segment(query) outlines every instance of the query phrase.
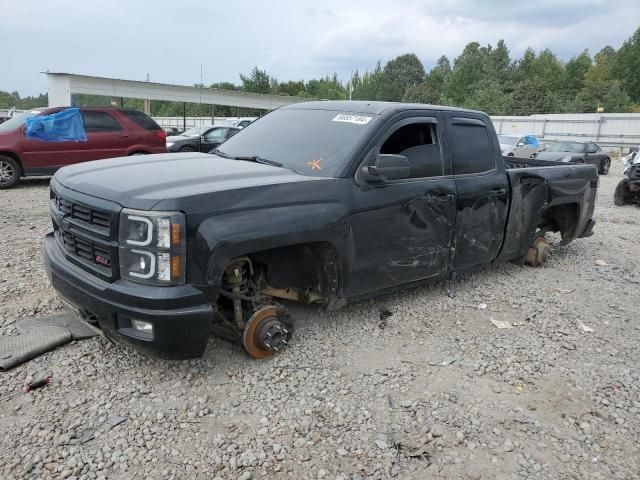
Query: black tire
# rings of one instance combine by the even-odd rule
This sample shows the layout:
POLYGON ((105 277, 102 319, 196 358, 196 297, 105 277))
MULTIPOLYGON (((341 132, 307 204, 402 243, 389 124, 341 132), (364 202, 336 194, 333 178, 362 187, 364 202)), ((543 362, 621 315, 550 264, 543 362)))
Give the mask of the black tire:
POLYGON ((601 175, 607 175, 609 172, 610 167, 610 163, 611 163, 609 158, 607 158, 601 162, 598 169, 598 173, 601 175))
POLYGON ((0 189, 7 189, 13 187, 20 179, 22 175, 21 167, 17 161, 9 157, 0 154, 0 189))
POLYGON ((194 147, 190 146, 185 146, 180 148, 179 152, 195 152, 196 150, 194 147))
POLYGON ((629 186, 628 188, 629 181, 628 179, 624 179, 619 182, 616 188, 614 194, 614 204, 617 206, 623 206, 630 203, 629 186))

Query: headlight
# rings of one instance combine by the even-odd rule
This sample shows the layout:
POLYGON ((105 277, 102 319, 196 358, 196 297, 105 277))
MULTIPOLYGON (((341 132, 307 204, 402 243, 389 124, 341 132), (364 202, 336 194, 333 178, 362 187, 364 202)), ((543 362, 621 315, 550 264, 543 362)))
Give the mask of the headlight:
POLYGON ((563 157, 559 160, 562 162, 570 162, 572 160, 572 156, 568 155, 563 157))
POLYGON ((186 238, 184 214, 177 212, 159 212, 125 209, 121 211, 119 231, 119 245, 120 273, 123 278, 141 283, 157 285, 173 285, 184 284, 185 280, 186 238))
POLYGON ((171 147, 176 143, 174 142, 166 142, 166 146, 167 148, 171 147))

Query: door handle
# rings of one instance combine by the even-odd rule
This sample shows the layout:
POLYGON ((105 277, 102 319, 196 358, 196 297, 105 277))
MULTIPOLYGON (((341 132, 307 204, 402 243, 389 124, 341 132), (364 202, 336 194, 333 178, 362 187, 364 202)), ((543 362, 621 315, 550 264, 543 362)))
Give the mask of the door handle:
POLYGON ((454 196, 455 195, 442 192, 430 192, 429 195, 430 200, 434 201, 443 202, 453 200, 454 196))
POLYGON ((122 134, 124 135, 119 135, 119 138, 128 138, 129 136, 130 135, 122 134))
POLYGON ((506 194, 506 189, 502 188, 495 188, 490 190, 490 195, 493 196, 500 196, 506 194))

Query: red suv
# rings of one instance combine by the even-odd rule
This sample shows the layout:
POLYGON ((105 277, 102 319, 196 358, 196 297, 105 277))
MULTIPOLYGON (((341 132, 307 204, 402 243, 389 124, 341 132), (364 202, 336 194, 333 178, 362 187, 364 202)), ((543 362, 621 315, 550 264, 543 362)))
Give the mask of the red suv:
POLYGON ((65 108, 48 108, 46 109, 34 109, 15 116, 0 125, 0 189, 8 188, 16 184, 22 176, 50 175, 63 166, 93 160, 123 156, 154 153, 166 153, 166 133, 154 120, 140 110, 111 108, 80 108, 88 141, 79 142, 67 141, 55 142, 26 137, 24 133, 26 119, 35 116, 53 114, 65 108))

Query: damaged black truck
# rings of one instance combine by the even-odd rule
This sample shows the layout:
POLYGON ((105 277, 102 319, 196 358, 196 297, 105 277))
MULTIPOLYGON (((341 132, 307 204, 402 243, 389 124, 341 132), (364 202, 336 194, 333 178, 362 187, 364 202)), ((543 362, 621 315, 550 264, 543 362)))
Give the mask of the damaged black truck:
POLYGON ((490 117, 480 112, 435 106, 370 102, 312 102, 286 106, 267 114, 221 145, 212 155, 196 153, 163 154, 96 161, 60 169, 51 182, 50 202, 53 230, 44 240, 45 269, 62 300, 76 315, 100 328, 106 336, 162 357, 185 358, 202 356, 211 332, 241 342, 251 357, 266 358, 283 348, 291 339, 291 321, 286 309, 278 303, 284 299, 333 308, 384 293, 421 284, 429 279, 454 277, 456 273, 490 263, 510 261, 538 265, 545 261, 549 246, 544 234, 559 231, 562 245, 592 234, 598 176, 595 166, 503 158, 490 117))

